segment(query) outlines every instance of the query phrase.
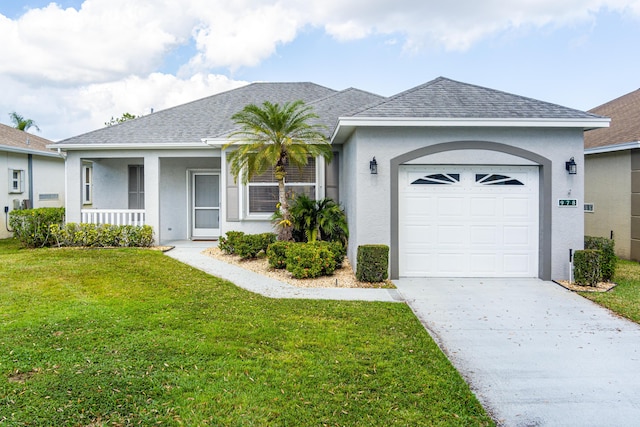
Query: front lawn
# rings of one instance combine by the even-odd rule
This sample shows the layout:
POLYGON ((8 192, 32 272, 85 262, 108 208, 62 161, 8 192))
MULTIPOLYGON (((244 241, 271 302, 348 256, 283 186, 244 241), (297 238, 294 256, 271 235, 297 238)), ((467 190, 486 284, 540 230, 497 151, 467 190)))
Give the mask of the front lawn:
POLYGON ((466 426, 494 424, 457 373, 405 304, 270 299, 252 294, 180 263, 156 251, 137 249, 80 250, 76 249, 20 249, 13 240, 0 241, 0 426, 107 426, 141 425, 324 426, 417 425, 466 426))
POLYGON ((580 293, 585 297, 594 301, 631 320, 640 324, 640 264, 634 261, 618 260, 615 277, 613 281, 618 285, 609 292, 601 293, 580 293))

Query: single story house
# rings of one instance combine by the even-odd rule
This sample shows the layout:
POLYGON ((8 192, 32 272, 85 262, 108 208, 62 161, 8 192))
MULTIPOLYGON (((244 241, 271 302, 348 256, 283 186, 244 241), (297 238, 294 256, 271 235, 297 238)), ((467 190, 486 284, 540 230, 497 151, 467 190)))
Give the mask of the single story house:
POLYGON ((610 128, 598 129, 585 134, 585 235, 614 238, 616 247, 616 253, 619 257, 639 261, 640 257, 640 88, 595 108, 589 111, 595 114, 608 116, 612 119, 610 128))
POLYGON ((214 239, 230 230, 260 232, 272 229, 269 219, 275 207, 275 179, 264 175, 245 185, 230 177, 224 146, 235 126, 230 117, 249 103, 304 101, 319 115, 335 153, 333 162, 326 164, 321 158, 311 162, 306 170, 288 176, 288 189, 338 200, 346 211, 350 231, 348 257, 355 266, 357 247, 364 244, 390 245, 390 277, 513 277, 568 278, 568 251, 583 246, 584 215, 576 206, 583 198, 583 174, 570 175, 564 167, 570 159, 582 160, 584 130, 608 126, 608 118, 441 77, 388 98, 352 88, 338 91, 310 83, 256 83, 58 142, 52 146, 66 152, 67 220, 75 222, 126 222, 151 224, 160 243, 180 239, 214 239))
POLYGON ((9 213, 14 209, 49 207, 62 207, 64 203, 65 191, 65 167, 63 155, 47 148, 51 141, 0 123, 0 169, 5 170, 0 175, 0 202, 4 215, 3 224, 0 228, 0 238, 7 238, 12 236, 8 223, 9 213))

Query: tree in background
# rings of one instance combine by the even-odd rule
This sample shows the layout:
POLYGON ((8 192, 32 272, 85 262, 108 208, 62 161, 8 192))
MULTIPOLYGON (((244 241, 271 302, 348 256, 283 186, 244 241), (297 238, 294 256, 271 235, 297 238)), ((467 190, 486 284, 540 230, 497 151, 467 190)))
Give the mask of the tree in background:
POLYGON ((9 113, 10 119, 14 126, 14 128, 27 132, 31 127, 35 128, 39 133, 40 129, 32 119, 27 119, 15 112, 9 113))
POLYGON ((261 174, 273 166, 278 184, 278 208, 282 217, 277 226, 278 238, 285 241, 292 240, 292 226, 285 189, 285 180, 288 166, 303 168, 311 157, 321 156, 328 160, 332 158, 331 146, 322 132, 323 126, 309 121, 319 118, 309 106, 305 106, 303 101, 299 100, 282 105, 265 102, 260 106, 251 103, 231 117, 240 128, 229 136, 233 140, 222 148, 227 149, 234 144, 238 144, 236 149, 228 152, 227 157, 232 175, 237 179, 241 174, 244 185, 254 177, 261 174))
POLYGON ((115 118, 112 116, 110 120, 107 122, 105 122, 105 126, 112 126, 116 124, 122 123, 126 121, 134 119, 138 117, 132 114, 126 112, 125 111, 120 118, 115 118))

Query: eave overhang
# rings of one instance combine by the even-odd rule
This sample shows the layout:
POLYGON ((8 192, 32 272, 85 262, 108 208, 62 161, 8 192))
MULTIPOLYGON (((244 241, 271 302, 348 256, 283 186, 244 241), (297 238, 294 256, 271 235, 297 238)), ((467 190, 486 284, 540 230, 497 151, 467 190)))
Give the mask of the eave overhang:
POLYGON ((75 151, 80 150, 84 151, 109 150, 114 150, 118 149, 127 150, 146 150, 169 149, 204 149, 209 148, 200 142, 193 142, 189 143, 145 143, 141 144, 131 143, 99 143, 71 144, 59 143, 48 145, 47 148, 55 149, 59 149, 63 151, 75 151))
POLYGON ((369 117, 340 117, 331 139, 333 144, 342 144, 357 127, 478 127, 521 128, 579 128, 586 130, 609 127, 610 118, 594 118, 574 119, 560 118, 556 119, 550 118, 426 118, 391 118, 369 117))
MULTIPOLYGON (((23 154, 29 154, 47 157, 58 158, 64 158, 62 155, 56 152, 47 152, 38 150, 22 148, 10 146, 0 145, 0 151, 4 151, 9 152, 23 154)), ((50 144, 47 148, 51 148, 50 144)))

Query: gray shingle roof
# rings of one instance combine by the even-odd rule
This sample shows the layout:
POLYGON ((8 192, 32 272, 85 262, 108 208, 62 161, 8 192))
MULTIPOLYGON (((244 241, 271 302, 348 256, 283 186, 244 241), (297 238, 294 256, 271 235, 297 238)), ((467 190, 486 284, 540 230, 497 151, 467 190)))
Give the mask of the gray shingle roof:
POLYGON ((506 119, 529 118, 562 119, 580 119, 597 118, 598 116, 554 104, 470 84, 458 82, 443 77, 439 77, 429 82, 393 96, 376 105, 365 109, 355 114, 356 117, 405 118, 495 118, 506 119))
POLYGON ((607 128, 593 130, 585 134, 585 148, 590 148, 601 147, 618 144, 640 141, 640 89, 638 89, 595 108, 589 111, 591 112, 611 117, 611 126, 607 128))
POLYGON ((50 154, 55 152, 45 147, 54 142, 18 129, 2 124, 0 124, 0 151, 3 146, 25 150, 30 150, 39 151, 50 154))
POLYGON ((235 126, 230 117, 249 103, 260 104, 266 101, 275 102, 288 102, 300 99, 308 102, 334 94, 337 91, 312 83, 253 83, 245 86, 175 107, 153 113, 149 115, 67 139, 58 143, 67 145, 80 144, 98 144, 193 143, 200 143, 202 138, 224 134, 235 126))

